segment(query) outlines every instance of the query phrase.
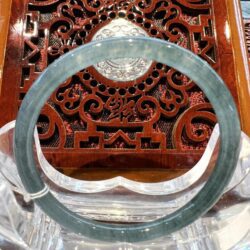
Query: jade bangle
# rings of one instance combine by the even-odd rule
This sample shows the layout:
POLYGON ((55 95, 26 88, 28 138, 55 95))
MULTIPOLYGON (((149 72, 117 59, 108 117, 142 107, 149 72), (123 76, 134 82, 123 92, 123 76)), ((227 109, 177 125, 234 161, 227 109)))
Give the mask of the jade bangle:
POLYGON ((157 61, 174 68, 192 79, 203 91, 213 106, 220 126, 221 142, 219 155, 213 172, 202 189, 192 200, 175 212, 160 219, 147 223, 124 225, 103 223, 84 218, 68 209, 55 198, 50 192, 41 198, 35 199, 35 203, 49 216, 64 227, 88 237, 106 241, 136 242, 150 240, 176 231, 193 222, 211 208, 219 198, 232 177, 238 159, 240 138, 240 127, 237 110, 232 97, 222 80, 207 63, 191 52, 174 44, 159 39, 127 37, 129 38, 118 38, 89 43, 71 51, 60 58, 47 68, 34 83, 24 98, 17 117, 14 142, 14 150, 19 174, 28 193, 36 193, 44 189, 45 185, 36 168, 33 152, 33 138, 35 126, 41 109, 54 90, 65 80, 82 69, 107 59, 126 58, 143 58, 157 61))

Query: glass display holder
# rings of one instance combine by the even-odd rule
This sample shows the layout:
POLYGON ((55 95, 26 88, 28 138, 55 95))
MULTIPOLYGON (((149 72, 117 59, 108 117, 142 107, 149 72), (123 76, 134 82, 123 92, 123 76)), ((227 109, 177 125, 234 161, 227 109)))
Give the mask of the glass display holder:
MULTIPOLYGON (((164 236, 140 242, 129 242, 118 240, 112 242, 95 239, 72 232, 69 228, 59 225, 40 209, 36 203, 38 198, 27 192, 19 175, 16 160, 17 155, 15 149, 16 145, 13 141, 17 142, 17 132, 14 133, 16 121, 12 121, 0 129, 0 190, 1 194, 0 227, 0 246, 13 247, 23 249, 231 249, 241 249, 250 242, 249 228, 250 206, 249 202, 250 192, 247 187, 250 183, 249 171, 250 167, 250 139, 242 131, 240 137, 239 155, 233 176, 224 189, 221 199, 205 214, 189 225, 177 231, 164 236)), ((37 130, 35 130, 33 146, 35 166, 52 195, 68 209, 86 218, 87 220, 110 222, 114 228, 116 224, 133 226, 139 223, 158 221, 177 211, 183 206, 194 199, 199 192, 204 189, 211 173, 215 170, 214 166, 219 152, 218 140, 220 135, 219 125, 216 125, 205 151, 198 163, 189 171, 180 177, 159 183, 142 183, 130 180, 119 176, 112 179, 101 181, 89 181, 79 180, 63 175, 50 165, 43 154, 40 145, 37 130)), ((98 47, 110 48, 110 44, 116 48, 131 44, 135 48, 139 48, 151 59, 157 59, 149 56, 150 44, 160 44, 167 51, 187 53, 190 61, 202 60, 188 52, 178 48, 178 46, 148 38, 123 38, 100 42, 96 42, 89 45, 94 47, 98 56, 98 47)), ((19 118, 19 127, 22 113, 22 107, 19 118)), ((68 56, 72 56, 74 52, 70 52, 68 56)), ((105 58, 107 54, 99 56, 105 58)))
MULTIPOLYGON (((12 143, 15 121, 12 121, 0 129, 0 180, 0 201, 1 205, 0 224, 0 245, 9 249, 44 249, 139 249, 198 249, 202 246, 206 249, 242 249, 250 243, 249 225, 250 213, 250 193, 249 189, 250 181, 250 139, 242 131, 241 136, 242 145, 240 155, 235 173, 222 198, 208 213, 187 227, 175 233, 155 240, 138 243, 126 243, 122 242, 112 243, 95 240, 75 234, 63 228, 51 219, 32 201, 22 185, 13 157, 12 143)), ((198 178, 194 181, 190 178, 190 184, 174 179, 158 184, 164 191, 164 186, 178 189, 183 188, 184 196, 178 198, 178 192, 173 192, 171 196, 167 194, 157 195, 148 194, 147 190, 143 195, 143 184, 131 182, 126 179, 120 182, 119 177, 109 180, 105 184, 101 181, 96 187, 98 191, 102 185, 102 191, 94 192, 94 188, 81 192, 81 186, 86 182, 65 176, 50 166, 44 157, 41 150, 37 132, 34 136, 40 171, 55 196, 70 208, 89 218, 103 221, 130 222, 143 222, 153 220, 173 211, 178 207, 187 202, 194 194, 189 192, 189 188, 195 183, 198 189, 204 184, 198 178), (139 191, 136 185, 140 186, 139 191), (125 195, 120 192, 125 191, 125 195)), ((219 136, 219 130, 217 124, 208 143, 206 150, 201 159, 193 169, 186 173, 187 178, 192 172, 194 176, 200 176, 209 163, 212 156, 216 158, 216 147, 219 136)))

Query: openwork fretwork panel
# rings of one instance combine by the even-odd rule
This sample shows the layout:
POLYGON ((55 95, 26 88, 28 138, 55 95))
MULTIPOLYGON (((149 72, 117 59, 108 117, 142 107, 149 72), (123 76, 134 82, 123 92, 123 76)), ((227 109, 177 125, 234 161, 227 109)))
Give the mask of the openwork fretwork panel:
MULTIPOLYGON (((202 92, 194 83, 174 69, 156 62, 150 62, 140 59, 128 59, 124 62, 120 60, 107 61, 83 70, 64 82, 51 97, 41 114, 38 124, 42 146, 52 148, 81 148, 95 150, 138 150, 201 149, 205 147, 215 122, 215 116, 208 101, 202 92), (123 70, 126 65, 128 70, 123 70)), ((60 56, 76 47, 94 40, 121 35, 138 35, 149 36, 173 42, 192 51, 200 56, 216 69, 218 68, 216 44, 213 32, 213 19, 211 7, 211 0, 179 0, 145 1, 141 0, 131 1, 119 0, 115 1, 97 0, 93 1, 83 0, 50 0, 44 1, 30 0, 26 7, 27 11, 25 22, 22 68, 22 80, 20 84, 20 101, 24 98, 25 94, 34 81, 45 68, 60 56)))

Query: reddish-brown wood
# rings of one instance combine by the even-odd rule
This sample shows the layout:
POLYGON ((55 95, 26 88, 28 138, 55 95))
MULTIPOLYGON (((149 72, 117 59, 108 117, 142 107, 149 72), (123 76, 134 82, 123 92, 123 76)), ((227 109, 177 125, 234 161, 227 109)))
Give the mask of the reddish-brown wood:
MULTIPOLYGON (((61 171, 72 176, 84 179, 105 179, 120 175, 136 180, 145 181, 160 181, 175 177, 191 168, 199 159, 206 145, 216 121, 215 116, 207 99, 195 84, 175 70, 154 61, 146 74, 134 81, 118 82, 105 78, 92 67, 83 70, 63 83, 46 104, 38 122, 38 127, 43 150, 48 160, 61 171)), ((49 64, 68 51, 91 40, 95 33, 117 17, 124 18, 145 30, 148 35, 173 42, 191 50, 209 63, 223 78, 230 90, 238 106, 239 105, 232 43, 228 25, 228 14, 225 0, 201 0, 197 1, 185 0, 144 1, 138 0, 132 2, 119 0, 115 1, 49 0, 45 1, 35 0, 13 0, 1 98, 2 114, 0 118, 0 126, 15 118, 19 106, 27 91, 34 81, 49 64)))
POLYGON ((0 0, 0 35, 1 33, 0 42, 0 93, 1 91, 2 75, 4 59, 6 44, 7 37, 8 31, 8 26, 10 15, 11 4, 11 0, 0 0))

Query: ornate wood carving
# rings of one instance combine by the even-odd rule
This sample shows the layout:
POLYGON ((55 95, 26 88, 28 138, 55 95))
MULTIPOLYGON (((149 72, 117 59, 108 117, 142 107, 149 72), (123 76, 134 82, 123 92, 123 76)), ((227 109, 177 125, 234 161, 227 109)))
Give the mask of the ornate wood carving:
MULTIPOLYGON (((201 91, 184 76, 164 65, 153 63, 147 73, 135 81, 118 82, 105 78, 92 67, 84 70, 75 75, 61 86, 53 95, 47 105, 46 110, 51 110, 42 115, 39 124, 42 146, 46 147, 69 148, 85 148, 101 150, 110 149, 133 149, 138 150, 153 149, 174 149, 177 144, 180 150, 188 148, 197 149, 205 146, 215 120, 201 91), (187 120, 179 118, 184 110, 194 117, 189 122, 190 128, 185 137, 173 134, 173 126, 182 127, 185 131, 187 120), (194 106, 199 104, 207 112, 199 113, 203 116, 195 116, 194 106), (192 123, 196 118, 196 124, 192 123)), ((211 10, 211 5, 204 1, 153 1, 149 4, 145 1, 96 1, 68 0, 66 1, 29 1, 26 17, 26 34, 30 38, 24 39, 23 74, 23 81, 20 87, 20 100, 22 99, 34 80, 47 66, 60 56, 78 46, 91 41, 93 36, 98 30, 117 18, 124 18, 145 30, 150 36, 174 42, 198 54, 213 66, 217 67, 215 41, 213 33, 211 10)))
MULTIPOLYGON (((212 109, 208 101, 200 89, 194 83, 174 69, 153 61, 147 72, 135 80, 125 81, 115 81, 104 76, 94 67, 90 67, 79 72, 66 81, 55 91, 42 111, 38 124, 38 128, 42 146, 50 161, 58 167, 65 168, 71 162, 64 159, 68 156, 76 168, 101 167, 106 163, 113 167, 130 168, 130 164, 144 168, 148 167, 147 160, 140 164, 142 158, 152 160, 151 168, 168 168, 172 165, 177 165, 177 169, 191 167, 198 159, 206 145, 216 120, 212 109)), ((16 96, 13 106, 20 104, 26 93, 34 81, 48 65, 65 53, 83 44, 90 42, 98 31, 119 18, 123 18, 145 32, 149 36, 173 42, 192 51, 208 62, 226 81, 237 102, 237 97, 234 84, 234 72, 228 74, 221 61, 227 62, 223 54, 231 55, 231 47, 224 43, 224 33, 216 34, 221 19, 224 23, 226 14, 220 6, 221 2, 217 0, 170 0, 148 1, 140 0, 132 1, 118 0, 114 1, 104 0, 24 0, 20 2, 14 0, 13 7, 19 11, 13 18, 15 25, 20 17, 20 8, 24 8, 22 20, 22 35, 15 40, 15 44, 20 47, 21 56, 16 66, 21 69, 11 79, 16 96), (219 15, 214 13, 216 6, 222 11, 219 15)), ((14 56, 5 62, 13 67, 14 56)), ((144 181, 157 180, 153 177, 145 177, 144 181)), ((117 77, 122 77, 122 71, 117 70, 117 77)), ((9 43, 9 49, 15 46, 9 43)), ((102 179, 101 175, 93 179, 102 179)), ((17 111, 12 107, 12 114, 17 111)), ((5 77, 5 87, 7 83, 7 77, 5 77)), ((1 102, 6 103, 3 96, 1 102)), ((105 68, 107 72, 113 69, 105 68)), ((168 175, 161 178, 167 179, 168 175)))

